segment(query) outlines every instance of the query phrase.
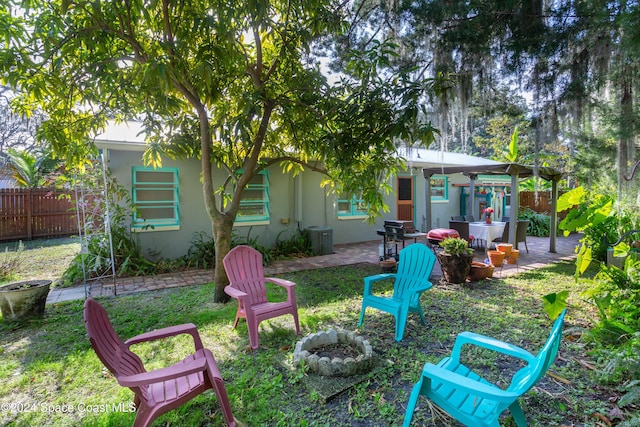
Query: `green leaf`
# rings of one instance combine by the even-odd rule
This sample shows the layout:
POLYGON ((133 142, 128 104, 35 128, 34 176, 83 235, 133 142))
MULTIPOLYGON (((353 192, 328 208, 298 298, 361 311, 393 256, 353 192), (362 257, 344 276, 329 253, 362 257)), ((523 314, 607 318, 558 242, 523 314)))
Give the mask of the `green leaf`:
POLYGON ((567 299, 569 295, 569 291, 565 290, 558 293, 551 293, 543 297, 543 302, 544 308, 551 320, 555 320, 560 314, 567 306, 567 299))
POLYGON ((586 195, 586 191, 584 187, 580 186, 564 194, 558 198, 557 205, 557 211, 560 212, 572 208, 576 205, 578 205, 582 202, 586 195))
POLYGON ((509 151, 507 155, 507 160, 512 163, 515 163, 517 159, 518 155, 518 126, 516 126, 512 135, 511 140, 509 146, 509 151))
POLYGON ((576 262, 576 274, 579 275, 583 274, 586 271, 593 259, 592 256, 592 249, 586 245, 582 244, 579 251, 576 262))

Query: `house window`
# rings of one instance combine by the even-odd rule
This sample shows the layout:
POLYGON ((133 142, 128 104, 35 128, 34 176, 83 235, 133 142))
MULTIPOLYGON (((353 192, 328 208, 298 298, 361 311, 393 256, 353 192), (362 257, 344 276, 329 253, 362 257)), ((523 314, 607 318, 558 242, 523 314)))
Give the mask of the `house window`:
POLYGON ((160 168, 156 169, 143 167, 133 167, 133 203, 135 207, 133 214, 133 222, 132 227, 135 231, 165 229, 179 229, 180 222, 179 215, 178 170, 174 168, 160 168))
POLYGON ((338 199, 337 204, 337 214, 339 218, 351 218, 367 216, 368 210, 368 206, 361 197, 361 193, 357 195, 353 195, 350 199, 347 195, 342 195, 340 199, 338 199))
POLYGON ((269 192, 269 180, 268 171, 261 171, 254 176, 247 185, 242 194, 239 210, 236 219, 236 223, 249 225, 245 223, 268 223, 270 219, 269 192))
POLYGON ((430 178, 431 198, 432 201, 448 201, 448 177, 435 175, 430 178))

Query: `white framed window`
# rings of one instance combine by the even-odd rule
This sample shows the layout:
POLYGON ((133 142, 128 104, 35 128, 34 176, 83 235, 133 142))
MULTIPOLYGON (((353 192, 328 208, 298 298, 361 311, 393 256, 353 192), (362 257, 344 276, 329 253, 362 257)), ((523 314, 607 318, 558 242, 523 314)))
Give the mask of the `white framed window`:
POLYGON ((269 176, 268 171, 261 171, 254 176, 247 185, 242 194, 239 210, 235 222, 239 225, 269 224, 270 219, 269 184, 269 176))
POLYGON ((180 223, 178 183, 178 169, 171 168, 132 167, 132 181, 133 185, 132 192, 133 203, 135 207, 133 214, 132 229, 136 231, 143 231, 179 229, 180 223))
POLYGON ((435 175, 430 178, 431 201, 449 201, 448 190, 448 177, 444 176, 435 175))

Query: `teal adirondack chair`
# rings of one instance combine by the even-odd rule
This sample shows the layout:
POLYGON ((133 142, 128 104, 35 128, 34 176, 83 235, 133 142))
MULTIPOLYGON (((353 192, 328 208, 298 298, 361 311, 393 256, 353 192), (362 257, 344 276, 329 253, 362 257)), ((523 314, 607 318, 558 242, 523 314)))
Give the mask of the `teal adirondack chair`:
POLYGON ((548 340, 536 356, 518 347, 492 338, 469 332, 463 332, 457 336, 451 356, 443 359, 436 365, 428 363, 424 366, 420 380, 415 385, 411 393, 405 415, 403 426, 408 427, 411 421, 419 395, 426 396, 454 418, 467 426, 481 427, 486 426, 500 427, 498 418, 508 407, 518 427, 527 426, 526 418, 517 399, 532 388, 546 372, 555 359, 561 342, 563 321, 566 311, 565 309, 556 320, 548 340), (482 378, 460 362, 461 347, 466 344, 475 345, 524 360, 528 364, 515 373, 508 388, 504 390, 482 378))
POLYGON ((418 312, 422 321, 426 325, 425 317, 419 302, 421 294, 432 287, 429 277, 435 264, 435 255, 426 245, 414 243, 400 251, 397 273, 380 274, 364 278, 364 292, 361 313, 358 328, 363 324, 366 307, 371 307, 391 314, 396 318, 395 340, 399 342, 403 337, 408 314, 412 312, 418 312), (383 296, 374 294, 373 286, 374 282, 390 278, 394 280, 394 290, 392 296, 383 296))

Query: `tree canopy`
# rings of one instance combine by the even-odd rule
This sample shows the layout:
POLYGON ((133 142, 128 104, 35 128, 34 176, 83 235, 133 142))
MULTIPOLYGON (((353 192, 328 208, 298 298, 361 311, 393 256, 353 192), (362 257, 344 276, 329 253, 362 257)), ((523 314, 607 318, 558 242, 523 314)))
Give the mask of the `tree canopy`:
POLYGON ((229 249, 232 225, 239 208, 242 191, 256 173, 275 163, 294 173, 308 167, 326 174, 329 185, 350 193, 361 190, 373 216, 385 208, 381 194, 386 188, 382 176, 397 169, 394 138, 411 136, 413 141, 432 142, 435 130, 427 123, 419 123, 419 101, 435 80, 408 80, 408 69, 391 64, 397 49, 383 39, 362 49, 346 49, 343 72, 335 82, 328 81, 312 51, 349 30, 347 3, 316 0, 287 0, 235 2, 116 1, 112 2, 74 1, 69 0, 17 2, 3 0, 3 35, 6 48, 2 53, 3 81, 15 88, 19 96, 13 105, 26 116, 40 106, 49 118, 40 127, 38 136, 51 142, 54 151, 70 165, 82 166, 94 148, 88 138, 111 120, 143 119, 149 136, 144 162, 159 167, 163 155, 201 158, 204 203, 212 220, 216 252, 216 301, 228 299, 222 290, 228 281, 220 262, 229 249), (226 169, 227 180, 215 183, 211 174, 214 167, 226 169))
POLYGON ((548 2, 541 0, 505 0, 494 2, 482 0, 456 0, 450 1, 419 0, 410 2, 394 1, 362 2, 360 23, 362 30, 349 32, 352 45, 366 44, 371 38, 390 37, 401 47, 399 61, 417 66, 414 79, 446 72, 456 84, 446 97, 435 97, 430 105, 431 116, 442 133, 441 146, 448 150, 487 155, 487 124, 513 116, 509 112, 514 107, 525 106, 524 117, 531 125, 520 129, 521 139, 529 141, 535 164, 552 161, 551 165, 565 170, 570 184, 581 180, 615 185, 633 164, 636 157, 638 67, 640 6, 636 2, 603 1, 548 2), (521 104, 516 95, 527 102, 521 104))

